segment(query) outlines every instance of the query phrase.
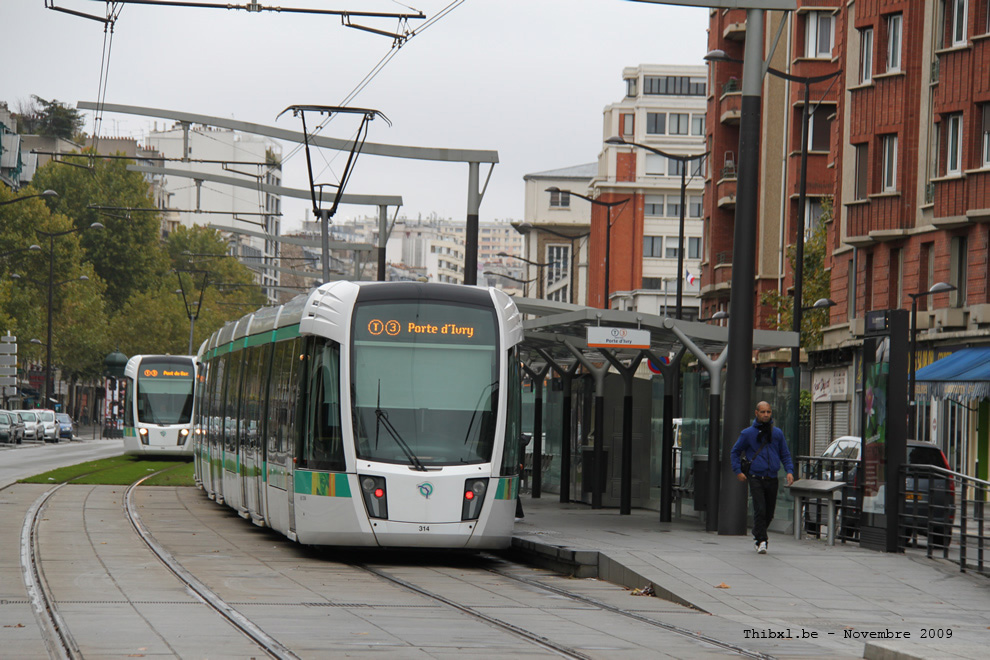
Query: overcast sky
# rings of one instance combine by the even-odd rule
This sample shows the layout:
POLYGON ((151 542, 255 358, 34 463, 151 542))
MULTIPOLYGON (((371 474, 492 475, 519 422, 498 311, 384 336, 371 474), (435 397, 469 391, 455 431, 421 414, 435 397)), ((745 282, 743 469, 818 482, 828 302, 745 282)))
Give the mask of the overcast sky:
MULTIPOLYGON (((602 144, 602 108, 623 98, 622 68, 642 64, 704 64, 708 10, 615 0, 467 0, 407 42, 349 105, 380 110, 394 123, 372 122, 367 140, 374 142, 432 147, 496 150, 500 156, 481 206, 481 220, 524 217, 523 175, 596 161, 602 144)), ((297 104, 340 105, 392 48, 392 39, 342 26, 339 17, 134 5, 123 5, 114 30, 105 98, 108 103, 155 107, 225 117, 299 131, 300 123, 289 114, 275 120, 284 107, 297 104)), ((97 100, 104 43, 103 24, 45 8, 45 0, 1 0, 0 15, 7 61, 0 82, 0 98, 14 110, 33 95, 70 103, 97 100)), ((365 156, 359 160, 346 193, 401 195, 405 203, 399 214, 415 217, 432 214, 463 221, 467 207, 467 166, 365 156)), ((450 0, 408 0, 405 5, 385 0, 261 0, 261 5, 403 12, 411 5, 431 18, 450 4, 450 0)), ((107 114, 103 120, 102 134, 143 139, 154 124, 152 119, 107 114)), ((301 151, 284 162, 284 185, 309 188, 301 151)), ((304 201, 284 201, 284 226, 289 229, 311 213, 304 201)), ((56 6, 103 15, 106 4, 90 0, 55 0, 56 6)), ((357 124, 342 117, 328 126, 325 135, 349 139, 357 124)), ((317 156, 317 170, 326 159, 332 166, 320 180, 332 181, 345 159, 328 152, 317 156)), ((341 206, 336 221, 376 212, 367 207, 341 206)), ((394 31, 395 20, 366 20, 367 25, 394 31)), ((93 132, 91 114, 84 129, 93 132)), ((426 21, 409 21, 414 30, 426 21)))

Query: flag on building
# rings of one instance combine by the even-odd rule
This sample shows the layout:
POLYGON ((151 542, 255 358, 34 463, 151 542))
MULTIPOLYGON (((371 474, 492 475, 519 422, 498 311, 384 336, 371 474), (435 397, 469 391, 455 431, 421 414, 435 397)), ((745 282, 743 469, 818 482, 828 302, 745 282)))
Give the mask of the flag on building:
POLYGON ((685 278, 688 284, 692 285, 697 281, 697 277, 692 274, 688 271, 685 271, 685 278))

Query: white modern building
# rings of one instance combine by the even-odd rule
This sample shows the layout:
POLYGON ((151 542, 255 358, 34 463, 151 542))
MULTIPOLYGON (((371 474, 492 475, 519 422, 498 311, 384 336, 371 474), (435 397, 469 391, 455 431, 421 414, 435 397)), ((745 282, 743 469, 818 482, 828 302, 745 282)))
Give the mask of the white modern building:
POLYGON ((176 124, 173 128, 162 131, 151 131, 146 142, 147 146, 161 153, 170 160, 165 163, 168 168, 241 179, 249 186, 243 187, 192 178, 166 176, 165 188, 170 192, 168 208, 175 209, 178 222, 184 225, 213 225, 230 231, 231 253, 257 274, 257 281, 266 291, 271 301, 277 300, 274 287, 279 284, 279 259, 278 240, 281 224, 281 199, 279 195, 264 191, 261 184, 281 185, 281 146, 269 138, 222 129, 176 124), (265 234, 264 238, 242 234, 242 230, 265 234))
POLYGON ((677 282, 681 278, 683 319, 699 318, 700 269, 704 236, 703 199, 708 160, 705 154, 705 118, 707 98, 707 67, 645 64, 623 69, 625 98, 604 108, 603 147, 587 196, 614 202, 628 197, 631 214, 615 221, 612 230, 609 298, 612 307, 672 315, 676 305, 677 282), (684 189, 684 229, 680 231, 682 180, 684 189), (678 273, 678 259, 683 237, 683 271, 678 273), (611 138, 620 138, 628 144, 604 143, 611 138), (617 259, 617 254, 633 255, 634 259, 617 259))

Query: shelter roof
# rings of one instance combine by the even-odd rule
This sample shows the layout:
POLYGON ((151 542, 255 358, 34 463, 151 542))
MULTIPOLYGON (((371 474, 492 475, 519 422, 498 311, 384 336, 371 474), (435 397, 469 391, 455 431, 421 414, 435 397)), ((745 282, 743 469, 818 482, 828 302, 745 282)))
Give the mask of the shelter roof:
MULTIPOLYGON (((728 344, 729 328, 634 311, 601 309, 545 300, 515 297, 517 309, 529 317, 523 324, 525 335, 523 348, 531 350, 542 349, 556 361, 565 364, 575 359, 565 342, 596 360, 602 359, 598 349, 587 345, 587 328, 595 326, 649 330, 651 351, 659 357, 678 350, 682 345, 673 328, 677 328, 707 354, 717 354, 728 344)), ((797 346, 797 334, 793 332, 754 330, 753 345, 755 350, 764 349, 791 348, 797 346)), ((617 349, 610 349, 619 360, 638 356, 639 349, 617 349)))

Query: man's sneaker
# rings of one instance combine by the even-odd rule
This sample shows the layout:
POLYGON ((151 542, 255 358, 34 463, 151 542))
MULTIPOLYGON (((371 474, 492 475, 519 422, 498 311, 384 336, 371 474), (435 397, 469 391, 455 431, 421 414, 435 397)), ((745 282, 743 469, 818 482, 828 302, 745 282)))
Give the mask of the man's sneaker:
POLYGON ((765 542, 760 542, 757 548, 757 552, 760 554, 766 554, 767 552, 767 542, 763 541, 765 542))

